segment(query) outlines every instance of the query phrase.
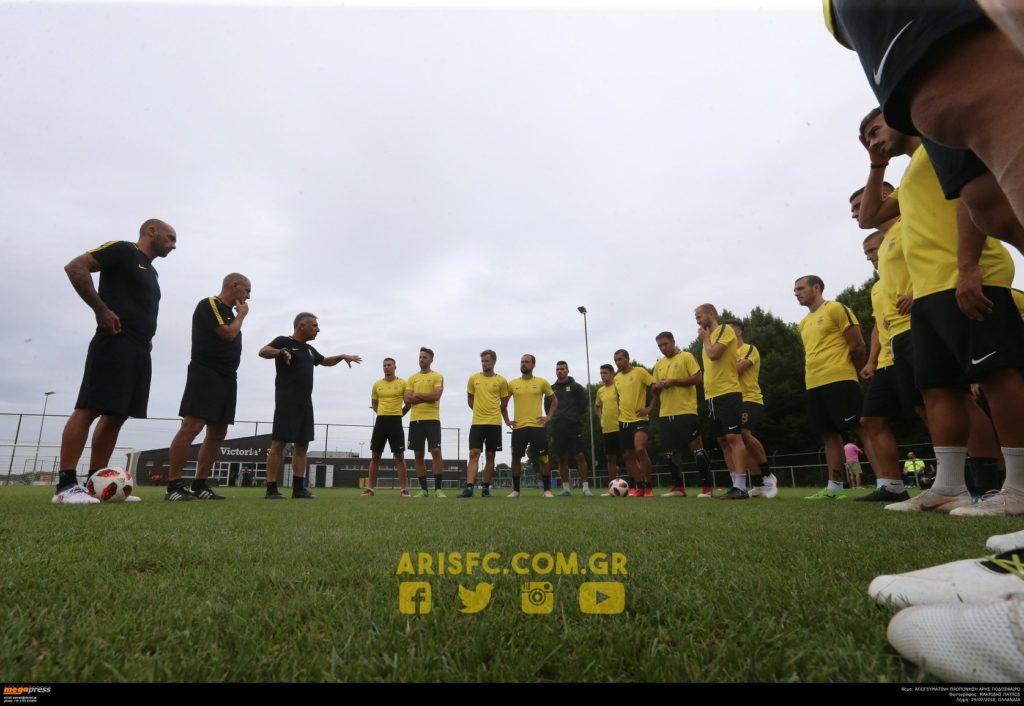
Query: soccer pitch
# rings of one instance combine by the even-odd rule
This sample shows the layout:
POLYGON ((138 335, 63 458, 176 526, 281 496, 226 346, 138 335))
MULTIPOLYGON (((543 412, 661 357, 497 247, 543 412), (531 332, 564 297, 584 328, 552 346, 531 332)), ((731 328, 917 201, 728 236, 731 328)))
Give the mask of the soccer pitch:
POLYGON ((542 498, 535 488, 510 501, 500 489, 494 499, 401 499, 391 490, 365 500, 353 490, 318 489, 318 501, 265 502, 260 489, 224 488, 225 502, 164 503, 161 488, 141 488, 144 503, 57 507, 49 505, 50 488, 2 488, 5 547, 0 578, 5 619, 0 644, 0 675, 7 682, 380 682, 572 681, 825 682, 904 682, 930 679, 889 649, 884 635, 892 610, 875 605, 865 592, 872 577, 982 555, 988 535, 1018 530, 1020 521, 890 513, 877 504, 802 501, 811 490, 782 490, 776 500, 727 501, 684 499, 542 498), (473 592, 481 582, 494 584, 485 607, 486 586, 468 599, 476 613, 462 613, 459 586, 473 592), (438 553, 460 560, 459 575, 437 575, 438 553), (482 564, 465 574, 471 551, 482 564))

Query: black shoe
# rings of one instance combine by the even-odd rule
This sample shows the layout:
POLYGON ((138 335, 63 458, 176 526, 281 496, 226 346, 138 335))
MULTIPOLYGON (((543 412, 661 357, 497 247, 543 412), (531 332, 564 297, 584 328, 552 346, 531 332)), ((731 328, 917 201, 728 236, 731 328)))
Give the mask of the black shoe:
POLYGON ((191 491, 194 497, 199 500, 224 500, 228 498, 215 492, 206 485, 205 484, 198 488, 193 488, 191 491))
POLYGON ((481 493, 481 497, 484 498, 490 498, 491 496, 490 489, 487 487, 483 487, 481 493))
POLYGON ((885 487, 881 487, 869 494, 855 499, 854 502, 897 502, 909 500, 910 496, 906 490, 900 493, 894 493, 890 491, 885 487))
POLYGON ((194 501, 198 499, 187 486, 173 484, 168 486, 167 490, 164 497, 165 501, 177 502, 194 501))
POLYGON ((744 490, 734 486, 727 492, 719 496, 718 499, 723 500, 738 500, 749 499, 748 493, 744 490))
POLYGON ((282 500, 287 498, 275 489, 271 490, 267 489, 264 499, 271 500, 282 500))
POLYGON ((316 496, 307 489, 304 488, 299 490, 293 490, 292 499, 316 499, 316 496))
POLYGON ((474 487, 467 485, 457 497, 462 498, 472 498, 474 494, 474 487))

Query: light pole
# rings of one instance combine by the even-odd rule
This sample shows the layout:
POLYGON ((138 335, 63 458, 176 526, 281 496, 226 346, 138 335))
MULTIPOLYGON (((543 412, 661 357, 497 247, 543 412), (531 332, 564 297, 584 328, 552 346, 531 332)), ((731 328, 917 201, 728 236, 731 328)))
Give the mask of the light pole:
POLYGON ((587 310, 585 306, 580 306, 576 309, 583 315, 584 327, 586 356, 587 378, 588 419, 590 433, 591 463, 594 468, 595 481, 596 479, 596 461, 593 416, 593 405, 591 395, 591 375, 589 355, 589 341, 587 323, 587 310))
POLYGON ((365 443, 366 442, 359 442, 360 449, 359 456, 361 458, 362 458, 362 454, 365 443))
POLYGON ((49 396, 56 393, 54 391, 48 391, 44 393, 44 404, 37 442, 33 464, 33 473, 35 473, 38 460, 39 450, 43 428, 45 422, 46 410, 49 396))

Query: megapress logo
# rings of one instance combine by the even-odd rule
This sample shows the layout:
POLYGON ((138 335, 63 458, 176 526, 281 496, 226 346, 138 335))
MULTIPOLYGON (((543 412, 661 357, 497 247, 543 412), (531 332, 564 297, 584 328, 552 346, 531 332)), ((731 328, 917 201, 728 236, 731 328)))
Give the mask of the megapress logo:
POLYGON ((37 703, 39 695, 48 694, 52 691, 50 686, 28 685, 3 685, 3 704, 16 703, 37 703))
POLYGON ((506 558, 500 552, 404 552, 399 559, 396 575, 402 578, 399 584, 399 612, 405 615, 425 615, 431 613, 435 605, 444 604, 453 606, 462 614, 482 613, 495 603, 508 605, 513 600, 524 615, 539 616, 553 614, 561 592, 565 607, 574 604, 583 615, 614 615, 624 612, 626 607, 626 584, 616 580, 586 581, 569 589, 573 594, 571 600, 566 600, 566 582, 551 581, 551 577, 591 576, 600 579, 628 576, 627 557, 622 552, 595 552, 587 555, 574 552, 518 552, 506 558), (517 584, 513 592, 506 582, 502 587, 496 580, 450 584, 452 600, 440 596, 439 584, 425 579, 443 577, 471 577, 475 575, 487 577, 520 577, 527 579, 517 584))

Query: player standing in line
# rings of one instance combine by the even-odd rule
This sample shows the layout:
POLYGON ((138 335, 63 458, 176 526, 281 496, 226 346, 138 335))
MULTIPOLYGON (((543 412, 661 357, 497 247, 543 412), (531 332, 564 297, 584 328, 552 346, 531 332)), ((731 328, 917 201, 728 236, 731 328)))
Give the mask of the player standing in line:
POLYGON ((120 429, 128 417, 146 418, 152 369, 151 360, 152 340, 157 328, 160 288, 153 260, 167 255, 176 248, 176 232, 171 226, 157 219, 149 219, 141 225, 137 242, 111 241, 73 259, 64 269, 76 292, 95 313, 97 328, 88 350, 83 377, 75 409, 64 427, 61 446, 59 480, 52 500, 53 504, 84 504, 99 503, 77 482, 77 469, 92 423, 99 418, 92 440, 89 476, 107 465, 115 447, 120 429), (100 271, 98 292, 90 275, 100 271))
POLYGON ((614 355, 613 359, 618 371, 613 380, 618 398, 620 439, 626 467, 636 483, 634 488, 630 489, 629 496, 638 497, 653 497, 653 489, 651 483, 651 462, 647 449, 649 433, 649 416, 654 403, 647 403, 647 391, 655 380, 645 368, 631 365, 629 352, 620 348, 614 355))
MULTIPOLYGON (((603 364, 599 367, 602 384, 598 388, 596 394, 595 410, 599 416, 609 478, 609 482, 618 478, 618 458, 620 451, 620 434, 618 424, 618 401, 614 384, 614 368, 609 364, 603 364)), ((603 492, 601 497, 611 497, 611 492, 603 492)))
POLYGON ((666 457, 673 479, 674 486, 661 497, 686 497, 686 490, 681 468, 678 463, 679 455, 684 448, 689 448, 694 455, 705 493, 714 488, 710 472, 710 463, 703 446, 697 413, 697 387, 702 381, 703 375, 699 365, 693 355, 679 349, 671 332, 663 331, 656 336, 656 343, 663 356, 654 365, 652 390, 659 413, 659 438, 666 451, 666 457))
POLYGON ((385 444, 389 446, 394 458, 400 485, 400 497, 409 498, 407 468, 404 457, 405 445, 405 438, 402 419, 411 407, 404 403, 405 380, 396 376, 396 361, 389 357, 383 360, 383 378, 373 384, 371 396, 371 405, 376 416, 370 444, 371 450, 371 458, 368 474, 368 485, 360 497, 374 497, 376 489, 376 484, 385 444))
POLYGON ((443 393, 443 376, 438 372, 431 369, 434 353, 430 348, 421 347, 418 360, 420 369, 407 380, 404 395, 404 402, 411 407, 409 435, 409 446, 415 454, 416 472, 420 488, 414 498, 425 498, 429 496, 426 474, 424 444, 431 452, 435 489, 434 498, 447 498, 442 489, 443 479, 443 462, 441 450, 441 431, 439 411, 440 399, 443 393))
POLYGON ((327 357, 322 356, 308 341, 315 340, 320 331, 317 317, 309 312, 301 312, 294 318, 292 336, 279 336, 259 350, 260 358, 275 360, 275 408, 272 432, 272 440, 267 462, 267 482, 265 500, 284 500, 277 486, 285 445, 293 443, 293 476, 292 499, 316 499, 306 486, 305 474, 308 445, 314 438, 314 415, 312 399, 315 366, 332 367, 343 361, 351 368, 351 363, 362 363, 358 355, 343 354, 327 357))
POLYGON ((702 357, 704 373, 704 391, 710 417, 716 425, 716 432, 732 478, 732 488, 719 499, 728 500, 747 499, 745 466, 746 452, 742 440, 742 403, 743 397, 739 381, 736 335, 731 327, 718 321, 718 311, 713 305, 706 302, 695 309, 695 318, 698 325, 698 337, 702 345, 702 357))
POLYGON ((552 416, 552 453, 559 459, 559 469, 562 489, 556 496, 561 497, 571 496, 569 468, 569 455, 574 456, 579 470, 583 497, 592 497, 589 485, 589 471, 586 456, 583 450, 582 433, 583 418, 588 410, 586 389, 569 376, 569 369, 566 361, 557 361, 556 366, 556 383, 552 386, 558 401, 558 413, 552 416))
POLYGON ((481 352, 480 357, 482 371, 471 376, 467 383, 467 403, 473 414, 469 437, 469 457, 467 465, 467 483, 459 497, 472 497, 478 472, 480 455, 485 451, 484 481, 481 485, 481 497, 489 498, 495 463, 495 453, 502 450, 502 406, 507 404, 509 393, 508 382, 504 377, 495 373, 496 353, 488 349, 481 352))
POLYGON ((842 434, 857 428, 863 404, 857 371, 866 363, 865 345, 858 320, 850 309, 841 303, 823 299, 824 282, 817 275, 809 275, 796 279, 793 293, 800 304, 810 311, 798 325, 805 350, 805 378, 810 426, 820 434, 824 445, 829 477, 827 487, 805 499, 813 500, 843 500, 846 496, 842 493, 845 462, 842 434))
POLYGON ((522 458, 529 448, 530 457, 538 464, 543 484, 545 499, 554 497, 550 490, 551 470, 545 426, 557 411, 558 400, 547 380, 533 375, 537 359, 531 354, 524 354, 521 358, 521 377, 508 381, 508 388, 515 407, 514 421, 508 418, 508 396, 503 400, 501 410, 504 421, 512 430, 512 457, 513 491, 506 497, 519 498, 521 489, 520 482, 522 458), (548 415, 542 415, 544 397, 552 401, 548 415))
POLYGON ((233 272, 224 278, 220 294, 200 300, 192 316, 191 362, 188 367, 186 385, 179 411, 183 423, 169 446, 169 480, 164 500, 169 501, 217 500, 226 499, 209 487, 206 481, 216 460, 229 425, 233 424, 237 397, 237 369, 240 363, 242 348, 241 326, 249 311, 247 302, 251 294, 251 283, 244 275, 233 272), (190 486, 181 478, 192 442, 205 426, 206 434, 199 451, 195 480, 190 486))
POLYGON ((741 435, 745 451, 745 465, 750 471, 753 488, 749 492, 750 497, 774 498, 778 494, 776 477, 771 473, 764 447, 754 433, 762 424, 765 414, 763 396, 759 383, 761 357, 758 348, 744 341, 744 330, 742 322, 734 320, 728 323, 734 331, 737 341, 737 367, 742 396, 741 435))

